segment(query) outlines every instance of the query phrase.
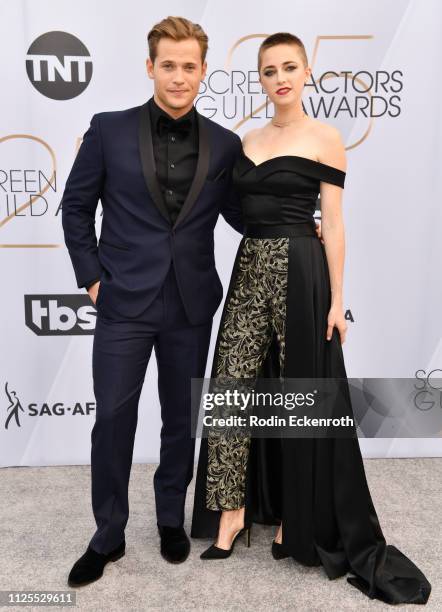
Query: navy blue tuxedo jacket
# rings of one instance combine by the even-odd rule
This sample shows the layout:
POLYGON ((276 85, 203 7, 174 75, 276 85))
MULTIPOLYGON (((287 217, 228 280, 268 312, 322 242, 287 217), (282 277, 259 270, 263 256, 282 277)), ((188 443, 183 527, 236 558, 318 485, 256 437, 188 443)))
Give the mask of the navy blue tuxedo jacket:
POLYGON ((239 232, 243 231, 241 206, 231 186, 232 167, 241 147, 241 141, 237 135, 198 113, 199 153, 196 172, 187 197, 174 226, 170 221, 156 175, 148 104, 121 111, 99 113, 93 116, 68 177, 62 200, 62 223, 66 243, 79 287, 96 278, 100 278, 97 310, 115 312, 124 317, 135 318, 151 303, 160 289, 173 260, 181 296, 190 322, 196 325, 204 323, 212 317, 222 300, 223 289, 215 267, 213 234, 219 213, 239 232), (98 244, 95 229, 96 208, 100 199, 103 207, 102 229, 98 244))

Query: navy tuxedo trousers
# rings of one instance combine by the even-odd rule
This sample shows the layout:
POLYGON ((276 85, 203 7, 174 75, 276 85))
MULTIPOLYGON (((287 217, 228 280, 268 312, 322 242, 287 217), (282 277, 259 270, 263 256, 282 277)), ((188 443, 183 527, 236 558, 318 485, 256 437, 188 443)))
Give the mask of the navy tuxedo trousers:
POLYGON ((107 554, 122 542, 129 514, 128 489, 138 415, 138 403, 149 359, 154 347, 158 366, 158 385, 162 419, 160 461, 154 476, 154 485, 157 521, 160 525, 181 526, 184 521, 184 507, 187 488, 193 476, 195 439, 191 437, 191 378, 204 378, 212 324, 212 319, 201 325, 191 325, 186 315, 177 284, 172 264, 162 288, 148 308, 135 319, 111 318, 100 310, 100 299, 97 303, 97 318, 93 346, 93 379, 96 402, 96 419, 92 432, 91 470, 92 474, 92 503, 97 529, 89 544, 96 552, 107 554))

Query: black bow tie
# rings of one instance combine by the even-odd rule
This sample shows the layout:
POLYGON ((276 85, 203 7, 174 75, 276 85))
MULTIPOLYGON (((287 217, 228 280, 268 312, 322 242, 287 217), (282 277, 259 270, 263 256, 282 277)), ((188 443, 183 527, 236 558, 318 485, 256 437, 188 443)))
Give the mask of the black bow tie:
POLYGON ((161 135, 167 132, 171 131, 184 134, 188 134, 191 130, 192 124, 191 120, 187 118, 182 118, 175 120, 164 115, 160 115, 158 119, 157 127, 159 135, 161 135))

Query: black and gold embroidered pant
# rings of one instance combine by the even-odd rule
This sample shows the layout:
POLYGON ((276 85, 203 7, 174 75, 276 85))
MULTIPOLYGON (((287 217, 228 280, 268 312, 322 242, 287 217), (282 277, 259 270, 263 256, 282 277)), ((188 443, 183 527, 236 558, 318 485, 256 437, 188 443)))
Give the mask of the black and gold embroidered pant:
MULTIPOLYGON (((225 307, 217 344, 218 348, 214 370, 215 383, 225 377, 231 378, 256 380, 275 332, 278 341, 280 370, 284 372, 286 307, 289 237, 276 238, 245 238, 233 285, 225 307)), ((244 504, 246 472, 250 442, 250 436, 213 426, 208 433, 208 459, 206 497, 206 507, 211 510, 227 510, 241 508, 244 504)))

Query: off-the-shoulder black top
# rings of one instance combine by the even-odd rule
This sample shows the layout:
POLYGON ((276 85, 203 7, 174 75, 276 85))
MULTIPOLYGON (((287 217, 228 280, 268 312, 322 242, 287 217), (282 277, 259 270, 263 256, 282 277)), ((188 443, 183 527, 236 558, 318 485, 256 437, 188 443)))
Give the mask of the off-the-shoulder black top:
POLYGON ((292 155, 285 155, 272 158, 256 165, 242 150, 233 169, 233 186, 241 198, 245 224, 288 224, 311 221, 315 211, 321 181, 328 182, 343 188, 346 174, 344 171, 308 158, 292 155))

